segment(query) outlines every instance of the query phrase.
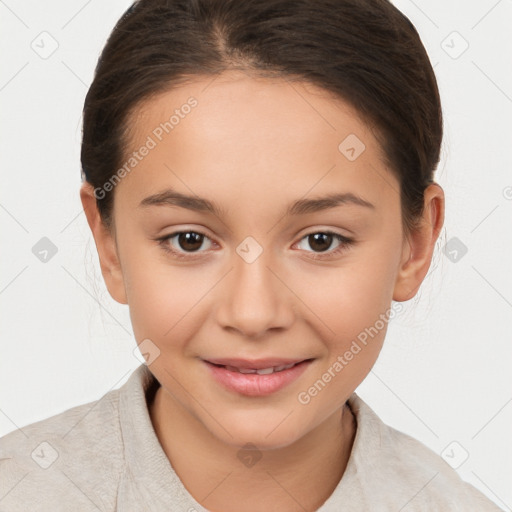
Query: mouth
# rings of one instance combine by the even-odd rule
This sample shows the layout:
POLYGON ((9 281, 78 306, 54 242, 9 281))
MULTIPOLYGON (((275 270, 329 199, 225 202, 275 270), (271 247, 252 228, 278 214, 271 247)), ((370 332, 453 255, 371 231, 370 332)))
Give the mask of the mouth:
POLYGON ((227 364, 215 363, 211 361, 206 361, 216 366, 222 367, 229 371, 235 371, 246 374, 252 374, 256 373, 260 375, 266 375, 289 369, 304 361, 304 360, 283 364, 256 363, 244 362, 237 362, 237 364, 227 364))
POLYGON ((215 380, 230 391, 249 396, 266 396, 279 390, 291 383, 301 375, 313 360, 314 359, 266 359, 254 360, 232 359, 213 359, 203 360, 215 380))

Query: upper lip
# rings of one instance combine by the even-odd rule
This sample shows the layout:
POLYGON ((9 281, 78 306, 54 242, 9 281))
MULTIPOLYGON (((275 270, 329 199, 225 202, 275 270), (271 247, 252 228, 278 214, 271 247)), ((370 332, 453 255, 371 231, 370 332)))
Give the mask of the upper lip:
POLYGON ((271 358, 251 360, 236 358, 211 358, 204 360, 213 364, 225 366, 231 366, 236 368, 249 369, 255 369, 255 370, 273 367, 285 366, 291 364, 296 364, 304 361, 308 359, 271 358))

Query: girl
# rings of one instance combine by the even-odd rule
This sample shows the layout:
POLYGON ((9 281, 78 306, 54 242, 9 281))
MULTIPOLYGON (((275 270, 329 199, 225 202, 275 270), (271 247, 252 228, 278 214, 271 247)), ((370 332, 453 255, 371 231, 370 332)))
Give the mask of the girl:
POLYGON ((389 320, 400 311, 401 303, 414 297, 427 272, 444 217, 444 192, 433 179, 442 140, 442 115, 436 79, 419 36, 409 20, 386 0, 141 0, 133 4, 116 25, 102 53, 84 105, 81 161, 84 181, 79 194, 94 238, 106 287, 116 301, 128 305, 138 348, 145 361, 123 386, 93 403, 79 406, 3 437, 0 443, 0 500, 1 510, 210 511, 364 511, 499 510, 424 445, 384 424, 354 391, 372 368, 381 350, 389 320))

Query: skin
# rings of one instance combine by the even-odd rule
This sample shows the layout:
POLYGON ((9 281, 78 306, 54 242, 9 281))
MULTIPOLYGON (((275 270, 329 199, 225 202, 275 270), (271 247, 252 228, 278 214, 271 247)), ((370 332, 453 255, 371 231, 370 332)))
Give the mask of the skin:
POLYGON ((296 399, 326 372, 357 336, 390 308, 391 300, 406 301, 414 297, 429 268, 436 240, 444 220, 444 193, 438 184, 429 185, 424 194, 425 209, 417 228, 406 236, 402 229, 398 180, 383 163, 380 147, 373 134, 346 103, 309 84, 250 76, 232 71, 216 77, 199 78, 147 101, 131 116, 130 147, 138 150, 155 128, 193 95, 199 103, 115 188, 112 232, 105 228, 98 213, 92 186, 85 182, 81 189, 81 200, 94 237, 105 282, 113 299, 128 306, 137 343, 149 338, 161 352, 148 367, 161 384, 149 412, 162 447, 190 494, 211 511, 315 510, 329 497, 341 478, 349 458, 357 426, 346 401, 374 365, 385 337, 385 327, 305 406, 296 399), (225 389, 212 379, 201 359, 220 357, 262 358, 276 356, 315 360, 299 378, 281 390, 267 397, 247 397, 225 389), (144 198, 170 187, 182 193, 206 198, 222 207, 222 216, 172 206, 138 207, 144 198), (286 206, 297 199, 322 197, 333 192, 351 192, 374 205, 374 209, 348 203, 327 210, 285 217, 286 206), (166 252, 155 238, 186 229, 207 235, 195 253, 178 244, 178 237, 166 242, 190 259, 180 259, 166 252), (341 243, 334 237, 323 253, 308 236, 329 229, 356 241, 334 255, 341 243), (337 147, 349 134, 356 134, 367 148, 352 162, 337 147), (247 236, 253 237, 264 251, 254 262, 248 264, 235 250, 247 236), (236 455, 248 441, 255 445, 262 457, 253 467, 246 467, 236 455))

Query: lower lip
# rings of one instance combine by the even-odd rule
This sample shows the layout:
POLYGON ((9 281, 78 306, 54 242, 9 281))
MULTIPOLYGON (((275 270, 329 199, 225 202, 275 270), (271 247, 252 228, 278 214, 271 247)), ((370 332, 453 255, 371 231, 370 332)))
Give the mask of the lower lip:
POLYGON ((206 365, 209 369, 214 379, 226 388, 237 393, 248 396, 267 396, 280 390, 298 378, 307 368, 311 362, 311 359, 297 364, 291 368, 270 374, 260 375, 256 373, 252 374, 245 374, 235 371, 231 371, 223 367, 204 361, 206 365))

